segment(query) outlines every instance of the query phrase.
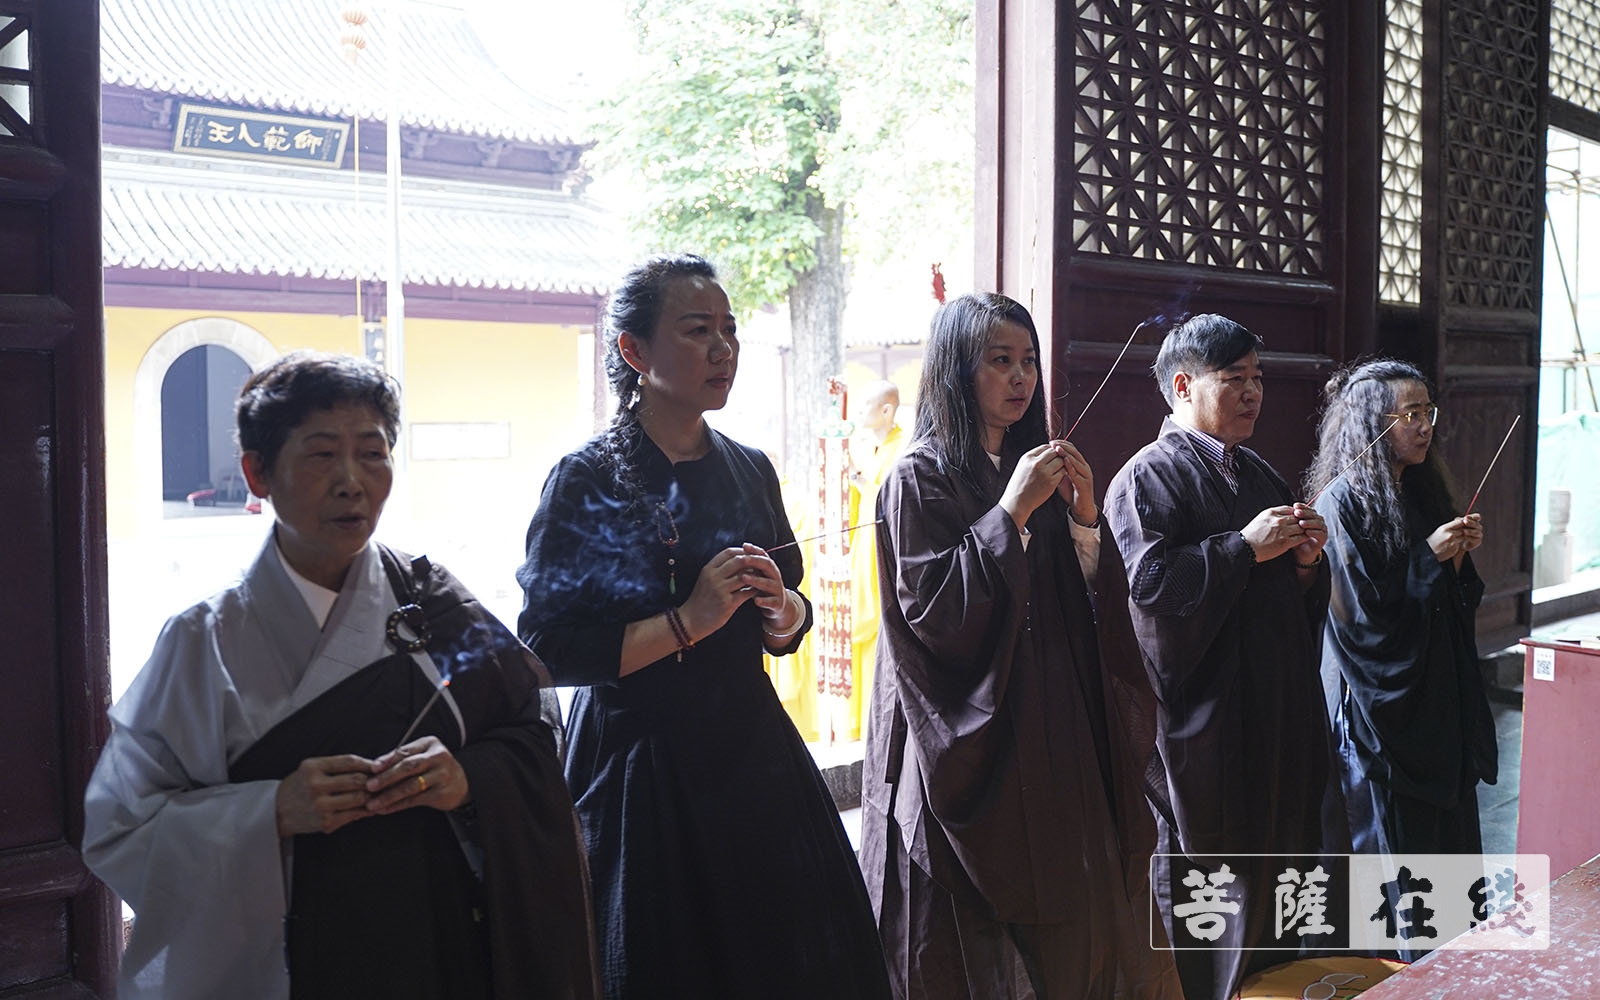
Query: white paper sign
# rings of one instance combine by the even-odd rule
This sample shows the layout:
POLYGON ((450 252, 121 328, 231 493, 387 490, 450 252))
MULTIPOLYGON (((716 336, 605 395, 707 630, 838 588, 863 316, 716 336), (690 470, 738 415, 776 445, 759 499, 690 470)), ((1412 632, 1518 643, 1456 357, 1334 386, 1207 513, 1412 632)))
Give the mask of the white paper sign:
POLYGON ((1555 650, 1549 648, 1533 647, 1533 656, 1532 675, 1535 680, 1554 681, 1555 650))

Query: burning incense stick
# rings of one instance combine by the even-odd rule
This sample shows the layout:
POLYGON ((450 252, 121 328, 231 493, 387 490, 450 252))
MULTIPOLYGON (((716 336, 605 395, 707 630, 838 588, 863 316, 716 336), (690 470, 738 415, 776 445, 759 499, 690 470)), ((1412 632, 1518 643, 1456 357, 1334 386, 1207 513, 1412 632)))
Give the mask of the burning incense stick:
POLYGON ((1118 365, 1136 337, 1151 322, 1147 320, 1141 322, 1136 326, 1119 354, 1110 367, 1101 383, 1064 437, 1069 439, 1114 373, 1118 365))
POLYGON ((1464 516, 1471 513, 1478 497, 1502 451, 1508 442, 1511 435, 1520 421, 1521 414, 1517 414, 1488 466, 1463 515, 1464 516))
POLYGON ((776 546, 770 549, 766 550, 769 554, 787 548, 830 535, 851 533, 861 528, 878 524, 879 520, 862 522, 839 529, 819 533, 776 546))
POLYGON ((1393 421, 1342 469, 1326 483, 1322 487, 1306 505, 1313 507, 1322 494, 1335 482, 1347 472, 1391 430, 1401 420, 1399 416, 1393 421))
POLYGON ((403 747, 450 683, 449 677, 443 679, 430 698, 417 715, 396 745, 396 751, 403 747))

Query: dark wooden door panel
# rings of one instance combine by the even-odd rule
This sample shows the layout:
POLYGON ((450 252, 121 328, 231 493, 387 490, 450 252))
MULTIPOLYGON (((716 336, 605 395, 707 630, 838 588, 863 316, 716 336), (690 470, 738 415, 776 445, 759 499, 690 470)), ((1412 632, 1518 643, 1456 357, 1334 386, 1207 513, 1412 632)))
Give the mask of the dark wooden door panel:
POLYGON ((1150 371, 1162 338, 1177 316, 1214 311, 1232 317, 1265 339, 1262 361, 1266 382, 1263 416, 1249 444, 1296 486, 1314 446, 1314 423, 1309 417, 1316 412, 1322 386, 1334 363, 1329 344, 1336 336, 1329 317, 1336 309, 1336 290, 1323 282, 1268 279, 1207 270, 1161 267, 1132 262, 1075 258, 1067 268, 1070 306, 1056 327, 1057 341, 1067 347, 1054 358, 1055 401, 1066 429, 1074 424, 1137 324, 1150 320, 1116 368, 1106 388, 1073 437, 1104 484, 1130 455, 1154 438, 1168 409, 1150 371))
MULTIPOLYGON (((0 358, 0 458, 0 538, 7 576, 28 581, 26 588, 0 583, 0 635, 8 636, 7 655, 24 664, 47 665, 56 663, 54 544, 55 498, 53 459, 56 451, 50 354, 38 351, 0 351, 0 358)), ((60 691, 52 672, 42 671, 32 682, 10 685, 0 707, 0 803, 0 852, 60 838, 65 827, 63 819, 62 748, 59 736, 60 691)))
POLYGON ((1291 480, 1298 480, 1311 455, 1320 387, 1349 344, 1371 345, 1375 321, 1373 256, 1364 253, 1353 268, 1348 247, 1376 242, 1377 45, 1379 17, 1373 4, 1220 5, 1128 4, 1115 0, 1050 5, 1011 0, 979 2, 978 282, 1005 291, 1031 307, 1049 356, 1051 397, 1063 429, 1072 425, 1138 322, 1166 316, 1138 338, 1074 438, 1103 483, 1156 432, 1167 410, 1148 371, 1161 338, 1177 316, 1210 311, 1229 315, 1265 338, 1268 384, 1264 415, 1250 444, 1291 480))
POLYGON ((71 970, 67 908, 59 899, 17 904, 7 907, 0 919, 0 991, 29 984, 64 978, 71 970))
POLYGON ((94 0, 0 0, 0 38, 12 45, 0 77, 8 86, 0 95, 0 568, 0 633, 7 641, 0 663, 0 925, 0 996, 81 997, 112 995, 121 937, 116 901, 85 869, 78 851, 83 831, 82 795, 105 731, 108 693, 103 463, 104 355, 100 285, 98 5, 94 0))
POLYGON ((1537 439, 1536 403, 1541 306, 1545 157, 1545 107, 1550 5, 1542 0, 1424 0, 1423 205, 1421 299, 1422 353, 1441 390, 1442 451, 1468 498, 1516 415, 1523 418, 1476 506, 1486 522, 1485 543, 1473 556, 1487 587, 1478 618, 1479 646, 1486 651, 1506 646, 1530 631, 1533 554, 1534 461, 1537 439))

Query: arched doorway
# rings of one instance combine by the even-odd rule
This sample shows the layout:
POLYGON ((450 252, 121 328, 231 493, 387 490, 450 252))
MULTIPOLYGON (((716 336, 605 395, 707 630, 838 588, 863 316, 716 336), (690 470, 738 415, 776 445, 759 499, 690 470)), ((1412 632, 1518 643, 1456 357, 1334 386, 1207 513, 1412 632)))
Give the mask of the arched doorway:
POLYGON ((162 496, 166 517, 212 512, 235 512, 244 506, 248 493, 238 471, 237 451, 233 437, 233 403, 250 373, 250 366, 236 352, 215 344, 204 344, 187 350, 172 362, 162 379, 160 397, 162 496))
MULTIPOLYGON (((157 338, 141 360, 134 379, 132 452, 134 484, 127 498, 133 505, 136 519, 135 534, 143 537, 148 531, 163 532, 176 522, 168 513, 216 513, 216 508, 193 508, 187 512, 177 510, 174 504, 188 505, 185 497, 197 487, 193 486, 169 502, 168 491, 165 400, 169 372, 186 356, 201 348, 216 349, 241 360, 248 371, 256 371, 283 353, 259 331, 230 317, 211 316, 180 322, 157 338)), ((219 390, 211 395, 228 400, 225 412, 219 403, 220 417, 209 422, 228 438, 231 457, 232 400, 219 390)), ((236 514, 241 508, 236 506, 222 510, 236 514)), ((242 380, 233 384, 235 396, 242 380)))

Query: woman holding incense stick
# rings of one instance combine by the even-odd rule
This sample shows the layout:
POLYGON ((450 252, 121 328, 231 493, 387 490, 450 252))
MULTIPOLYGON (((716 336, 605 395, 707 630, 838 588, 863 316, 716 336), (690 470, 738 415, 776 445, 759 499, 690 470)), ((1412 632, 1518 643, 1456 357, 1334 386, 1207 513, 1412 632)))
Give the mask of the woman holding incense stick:
POLYGON ((526 598, 518 629, 563 685, 575 685, 566 770, 589 848, 607 997, 880 998, 889 990, 860 872, 831 797, 762 667, 762 653, 792 653, 812 623, 810 604, 797 592, 803 569, 772 466, 764 454, 712 430, 704 413, 724 407, 738 371, 739 343, 734 315, 712 266, 701 257, 684 254, 647 259, 622 278, 611 294, 604 322, 605 368, 619 407, 608 430, 561 460, 549 476, 527 534, 526 561, 517 574, 526 598))
POLYGON ((1326 549, 1333 589, 1323 642, 1323 680, 1339 747, 1353 842, 1357 851, 1381 853, 1481 853, 1476 785, 1497 779, 1497 748, 1493 721, 1482 684, 1475 641, 1475 615, 1484 587, 1469 553, 1483 542, 1481 514, 1460 515, 1446 471, 1432 447, 1437 413, 1431 385, 1417 367, 1398 360, 1378 359, 1355 364, 1336 373, 1326 386, 1317 453, 1306 483, 1329 523, 1326 549), (1379 442, 1357 460, 1356 455, 1376 437, 1379 442))
POLYGON ((397 388, 379 366, 362 359, 301 351, 273 362, 249 378, 235 407, 243 473, 254 495, 272 500, 273 528, 241 583, 169 620, 147 664, 111 711, 112 731, 86 792, 84 856, 89 865, 137 913, 121 968, 122 998, 325 997, 589 998, 597 994, 581 847, 557 758, 553 693, 542 665, 445 570, 371 542, 394 476, 390 452, 400 427, 397 388))
POLYGON ((882 619, 863 783, 862 859, 897 997, 1008 998, 1030 991, 1041 998, 1177 998, 1181 993, 1169 952, 1152 948, 1148 870, 1155 829, 1141 783, 1155 744, 1155 704, 1129 620, 1125 572, 1095 499, 1093 471, 1074 445, 1047 437, 1038 336, 1027 310, 1002 294, 973 294, 954 299, 936 312, 927 344, 912 442, 886 477, 878 502, 882 619))

